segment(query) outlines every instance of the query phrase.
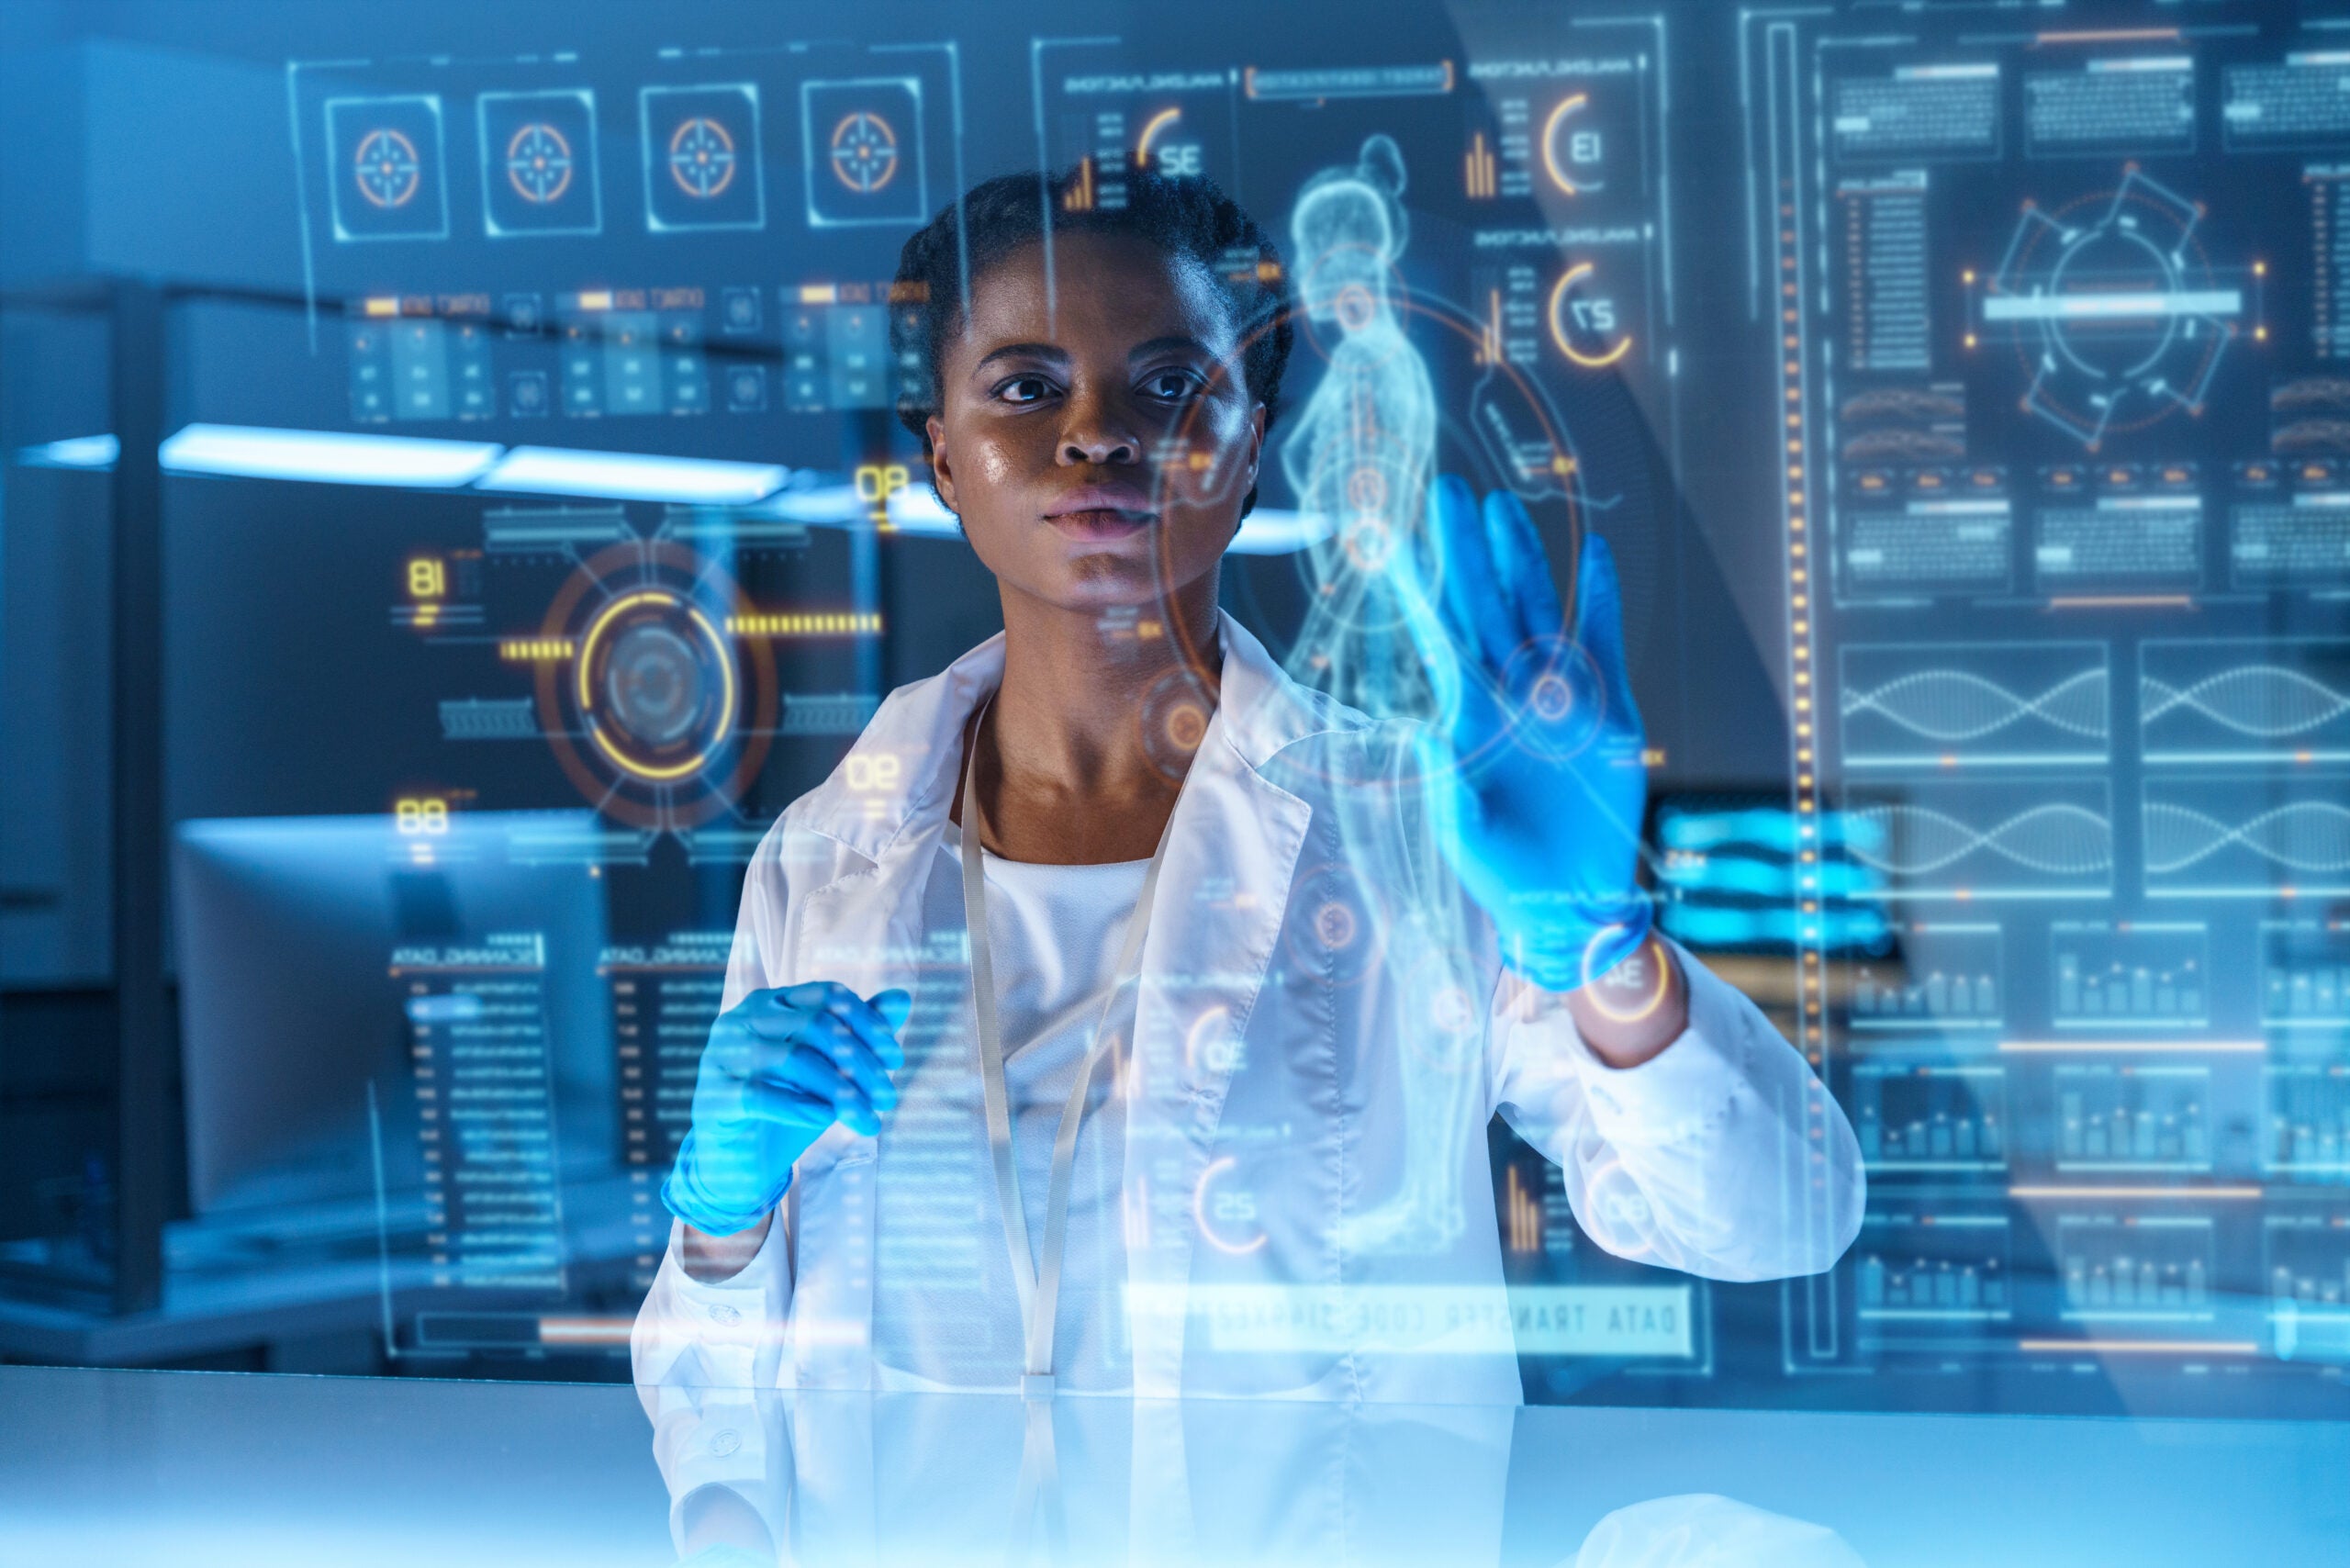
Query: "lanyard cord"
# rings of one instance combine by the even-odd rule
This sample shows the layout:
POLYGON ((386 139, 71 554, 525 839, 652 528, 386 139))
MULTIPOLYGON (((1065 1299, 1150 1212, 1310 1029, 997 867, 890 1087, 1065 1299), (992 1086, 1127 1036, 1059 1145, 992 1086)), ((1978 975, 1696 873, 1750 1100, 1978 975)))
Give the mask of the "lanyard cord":
POLYGON ((1058 1126, 1050 1170, 1044 1246, 1036 1264, 1032 1260, 1013 1148, 985 903, 980 822, 975 787, 979 738, 992 701, 988 700, 973 725, 961 792, 963 889, 987 1127, 1008 1251, 1024 1323, 1023 1395, 1046 1398, 1054 1392, 1053 1339, 1076 1143, 1093 1072, 1106 1052, 1109 1014, 1136 964, 1146 936, 1155 889, 1171 834, 1172 813, 1147 868, 1091 1041, 1058 1126))

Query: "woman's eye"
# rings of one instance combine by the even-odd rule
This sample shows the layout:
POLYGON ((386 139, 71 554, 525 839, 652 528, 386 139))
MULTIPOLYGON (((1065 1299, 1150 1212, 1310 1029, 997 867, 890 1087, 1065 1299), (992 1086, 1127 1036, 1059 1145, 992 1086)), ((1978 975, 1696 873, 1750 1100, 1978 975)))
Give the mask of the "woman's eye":
POLYGON ((1045 377, 1035 375, 1015 376, 998 387, 998 395, 1006 401, 1016 404, 1027 404, 1038 401, 1050 394, 1050 384, 1045 377))
POLYGON ((1171 401, 1187 399, 1196 395, 1203 386, 1195 374, 1184 370, 1165 370, 1151 374, 1146 380, 1144 389, 1148 397, 1171 401))

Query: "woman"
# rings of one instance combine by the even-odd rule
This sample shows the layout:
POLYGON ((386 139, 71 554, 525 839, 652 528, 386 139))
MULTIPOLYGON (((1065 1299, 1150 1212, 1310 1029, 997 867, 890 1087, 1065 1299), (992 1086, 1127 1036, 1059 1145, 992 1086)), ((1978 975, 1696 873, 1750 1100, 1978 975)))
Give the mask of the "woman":
POLYGON ((1516 1401, 1520 1395, 1490 1181, 1485 1126, 1495 1111, 1557 1162, 1584 1231, 1617 1254, 1729 1280, 1827 1269, 1857 1229, 1862 1177, 1850 1129, 1800 1058, 1748 1002, 1653 934, 1635 879, 1643 774, 1607 554, 1586 544, 1572 639, 1524 509, 1439 480, 1426 508, 1438 582, 1405 572, 1393 587, 1436 685, 1439 721, 1374 720, 1294 684, 1217 602, 1219 559, 1254 498, 1289 341, 1273 246, 1243 212, 1204 183, 1130 176, 1123 210, 1065 211, 1065 183, 1021 175, 983 184, 906 244, 899 281, 926 294, 932 407, 910 411, 943 499, 1001 587, 1005 633, 889 699, 832 778, 785 811, 750 866, 723 1002, 666 1199, 680 1222, 633 1338, 640 1383, 1516 1401))

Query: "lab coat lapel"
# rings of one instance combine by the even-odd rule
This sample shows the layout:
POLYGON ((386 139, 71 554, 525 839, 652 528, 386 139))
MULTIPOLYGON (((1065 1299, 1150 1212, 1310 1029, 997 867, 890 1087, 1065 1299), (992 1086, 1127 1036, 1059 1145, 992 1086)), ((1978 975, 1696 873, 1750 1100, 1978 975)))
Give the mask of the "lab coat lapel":
MULTIPOLYGON (((961 730, 972 709, 1001 683, 1003 641, 999 634, 957 660, 942 677, 893 693, 831 777, 808 799, 804 825, 845 848, 829 880, 795 896, 787 972, 793 980, 834 980, 867 994, 890 987, 916 990, 924 946, 923 894, 959 759, 961 730)), ((834 1159, 828 1179, 838 1188, 821 1218, 800 1206, 808 1227, 796 1238, 803 1256, 826 1258, 825 1269, 801 1271, 791 1306, 793 1384, 800 1388, 869 1389, 873 1383, 871 1337, 878 1202, 876 1142, 834 1126, 811 1154, 834 1159)))
POLYGON ((1211 1159, 1225 1096, 1282 925, 1292 884, 1313 815, 1311 805, 1263 778, 1257 765, 1304 729, 1292 688, 1259 644, 1227 617, 1223 623, 1225 655, 1221 702, 1192 765, 1177 805, 1142 962, 1128 1104, 1129 1132, 1124 1194, 1129 1216, 1129 1314, 1136 1396, 1166 1399, 1181 1395, 1186 1293, 1196 1234, 1192 1203, 1211 1159))
MULTIPOLYGON (((823 1141, 838 1143, 826 1179, 834 1188, 827 1204, 795 1205, 802 1226, 795 1239, 799 1256, 828 1259, 826 1269, 798 1271, 791 1313, 794 1386, 810 1389, 867 1389, 872 1386, 871 1337, 878 1171, 876 1141, 836 1126, 826 1132, 823 1141)), ((866 995, 893 986, 911 990, 919 981, 913 962, 922 950, 922 877, 912 873, 916 856, 900 846, 878 866, 863 867, 809 893, 798 931, 793 972, 800 980, 835 980, 866 995)))
MULTIPOLYGON (((1225 615, 1221 700, 1180 795, 1142 958, 1127 1098, 1129 1132, 1123 1193, 1129 1219, 1129 1306, 1136 1394, 1161 1398, 1180 1395, 1189 1276, 1195 1236, 1192 1202, 1211 1158, 1225 1098, 1282 924, 1314 808, 1259 771, 1280 751, 1308 735, 1364 722, 1292 684, 1255 637, 1225 615)), ((811 968, 862 952, 876 984, 908 984, 922 945, 923 886, 956 780, 961 727, 980 699, 1002 683, 1001 635, 960 658, 940 678, 895 692, 829 779, 808 801, 804 824, 850 851, 831 880, 805 894, 789 945, 793 979, 843 978, 811 968)), ((858 1139, 865 1164, 839 1171, 865 1187, 834 1209, 834 1234, 802 1238, 828 1257, 835 1283, 823 1301, 794 1296, 794 1360, 799 1387, 869 1388, 875 1217, 871 1143, 858 1139)))

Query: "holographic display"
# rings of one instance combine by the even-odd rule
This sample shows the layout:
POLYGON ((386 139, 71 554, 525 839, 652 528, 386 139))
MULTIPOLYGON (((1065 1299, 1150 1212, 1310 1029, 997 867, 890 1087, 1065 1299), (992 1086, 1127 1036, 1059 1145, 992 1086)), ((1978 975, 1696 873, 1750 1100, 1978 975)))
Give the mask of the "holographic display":
POLYGON ((2321 1357, 2333 1267, 2293 1249, 2344 1224, 2338 1191, 2318 1175, 2344 1040, 2330 983, 2343 950, 2327 912, 2350 881, 2350 818, 2338 752, 2341 512, 2335 332, 2342 17, 2219 6, 2056 20, 1850 7, 1749 11, 1736 24, 1746 103, 1746 310, 1783 411, 1776 474, 1796 814, 1855 813, 1881 830, 1872 840, 1819 838, 1819 893, 1835 909, 1834 869, 1858 862, 1884 876, 1887 935, 1865 958, 1841 958, 1807 926, 1794 944, 1805 1045, 1844 1083, 1873 1152, 1872 1228, 1831 1290, 1792 1293, 1791 1371, 1967 1363, 2030 1372, 2095 1355, 2160 1372, 2269 1369, 2321 1357), (2001 1296, 1993 1307, 1988 1260, 1908 1242, 1934 1231, 1999 1238, 2001 1296), (1980 1107, 2003 1106, 1996 1159, 1980 1107))
MULTIPOLYGON (((377 599, 413 686, 398 709, 413 762, 378 792, 453 812, 544 810, 502 853, 591 874, 626 903, 593 969, 612 1014, 613 1081, 594 1119, 554 1117, 545 1137, 610 1152, 610 1189, 561 1209, 513 1162, 515 1258, 558 1256, 562 1287, 506 1325, 432 1315, 402 1342, 616 1345, 666 1239, 658 1199, 724 969, 743 863, 779 807, 825 776, 895 685, 961 651, 918 641, 947 609, 925 470, 890 412, 928 392, 929 366, 891 340, 924 304, 889 283, 904 236, 985 174, 1073 170, 1056 217, 1124 207, 1137 173, 1218 181, 1279 243, 1266 272, 1298 337, 1249 527, 1273 547, 1226 560, 1225 600, 1294 678, 1382 717, 1437 713, 1460 676, 1410 636, 1415 603, 1447 582, 1425 517, 1436 475, 1522 501, 1570 602, 1583 540, 1612 547, 1651 747, 1644 872, 1662 927, 1765 1003, 1843 1105, 1873 1186, 1862 1238, 1832 1273, 1784 1285, 1722 1285, 1613 1253, 1652 1197, 1609 1175, 1579 1217, 1560 1170, 1497 1126, 1489 1168, 1530 1394, 1833 1399, 1874 1380, 2061 1409, 2072 1369, 2095 1363, 2174 1390, 2333 1377, 2350 1355, 2350 256, 2339 236, 2350 156, 2350 16, 2234 5, 1897 7, 1842 0, 1823 6, 1510 8, 1359 40, 1268 23, 1265 41, 1167 27, 865 17, 749 48, 668 33, 639 49, 293 62, 287 84, 314 351, 300 387, 320 426, 517 443, 582 457, 756 464, 776 483, 748 502, 677 493, 474 495, 399 539, 377 599), (1720 628, 1693 624, 1689 585, 1718 576, 1720 628), (1698 743, 1761 732, 1762 755, 1698 743), (1770 678, 1733 688, 1732 654, 1770 678)), ((1393 1088, 1439 1103, 1460 1089, 1458 956, 1345 857, 1308 850, 1296 868, 1312 917, 1278 933, 1277 963, 1339 983, 1414 966, 1393 1088)), ((1234 1348, 1313 1339, 1245 1270, 1293 1165, 1239 1107, 1228 1151, 1154 1188, 1151 1223, 1184 1227, 1214 1269, 1202 1331, 1234 1348)), ((416 947, 409 1026, 443 1056, 477 1016, 447 952, 528 957, 510 931, 466 931, 416 947)), ((1434 1245, 1478 1171, 1361 1198, 1351 1239, 1397 1258, 1434 1245)), ((942 1175, 968 1107, 943 1097, 892 1129, 896 1215, 968 1195, 942 1175)), ((935 1073, 963 958, 917 937, 911 1055, 935 1073)), ((1197 682, 1175 679, 1141 720, 1159 755, 1188 763, 1208 723, 1197 682)), ((890 1270, 974 1269, 968 1227, 905 1226, 887 1239, 890 1270)), ((1168 1052, 1192 1065, 1238 1048, 1225 1021, 1189 1019, 1168 1052)), ((450 1180, 521 1148, 445 1144, 450 1180)), ((854 787, 879 809, 904 777, 866 758, 854 787)), ((1790 1192, 1788 1223, 1825 1225, 1820 1198, 1790 1192)))

